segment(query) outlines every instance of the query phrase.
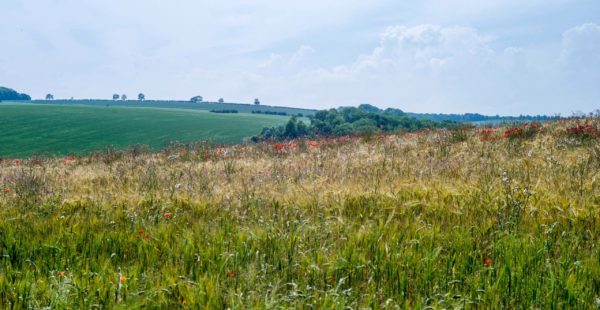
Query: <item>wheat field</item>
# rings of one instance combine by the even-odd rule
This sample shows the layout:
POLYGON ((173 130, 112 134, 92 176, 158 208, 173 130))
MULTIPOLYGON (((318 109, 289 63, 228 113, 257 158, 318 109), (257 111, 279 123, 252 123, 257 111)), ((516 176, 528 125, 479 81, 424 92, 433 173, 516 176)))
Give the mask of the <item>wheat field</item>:
POLYGON ((495 128, 465 128, 379 136, 348 137, 216 147, 200 143, 174 146, 159 152, 115 151, 79 157, 3 159, 0 168, 0 308, 171 308, 319 308, 330 309, 479 308, 595 309, 600 306, 600 167, 599 118, 495 128))

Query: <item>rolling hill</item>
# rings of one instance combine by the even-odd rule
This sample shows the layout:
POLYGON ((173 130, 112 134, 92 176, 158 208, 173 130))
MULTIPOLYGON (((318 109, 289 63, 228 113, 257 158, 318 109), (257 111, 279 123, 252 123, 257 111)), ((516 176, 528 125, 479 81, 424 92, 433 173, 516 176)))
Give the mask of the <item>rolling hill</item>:
POLYGON ((262 128, 285 123, 289 117, 241 113, 233 115, 215 114, 200 110, 156 108, 141 107, 133 108, 118 106, 46 105, 3 102, 0 106, 0 157, 26 157, 36 155, 50 155, 83 154, 110 146, 124 148, 137 144, 145 144, 155 149, 162 147, 173 141, 185 142, 208 140, 221 144, 239 143, 246 137, 260 133, 262 128))

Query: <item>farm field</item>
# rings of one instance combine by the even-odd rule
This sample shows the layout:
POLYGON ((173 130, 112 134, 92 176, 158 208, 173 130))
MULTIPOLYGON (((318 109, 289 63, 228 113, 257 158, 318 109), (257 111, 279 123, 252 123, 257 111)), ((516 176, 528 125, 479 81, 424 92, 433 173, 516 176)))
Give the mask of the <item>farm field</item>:
POLYGON ((197 110, 227 110, 234 109, 241 113, 250 113, 253 111, 258 111, 283 112, 289 115, 296 115, 301 114, 305 116, 313 115, 317 110, 299 108, 275 106, 234 103, 202 102, 178 101, 150 100, 141 101, 135 100, 53 100, 49 101, 45 100, 35 100, 31 103, 42 104, 80 105, 99 106, 103 107, 108 104, 114 107, 136 107, 159 108, 171 108, 197 110))
POLYGON ((154 148, 163 147, 171 142, 177 141, 185 143, 193 141, 210 140, 216 143, 240 143, 242 139, 259 133, 263 127, 268 127, 285 123, 289 117, 246 114, 217 114, 204 111, 160 108, 96 106, 22 104, 0 103, 0 157, 27 157, 35 155, 54 155, 81 154, 103 150, 108 146, 119 148, 124 148, 137 144, 144 144, 154 148))
POLYGON ((152 153, 113 151, 92 156, 3 160, 0 165, 0 308, 232 308, 317 308, 330 309, 365 308, 402 309, 406 308, 547 309, 594 309, 600 305, 600 119, 596 119, 545 123, 541 125, 520 124, 515 127, 426 131, 400 135, 352 137, 217 147, 201 144, 173 147, 152 153))

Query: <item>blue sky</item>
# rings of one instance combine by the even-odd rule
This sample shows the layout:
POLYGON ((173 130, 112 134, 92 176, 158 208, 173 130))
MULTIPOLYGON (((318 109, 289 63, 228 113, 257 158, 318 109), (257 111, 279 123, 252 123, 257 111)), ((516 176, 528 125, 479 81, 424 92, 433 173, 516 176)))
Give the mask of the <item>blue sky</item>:
POLYGON ((403 1, 397 0, 335 0, 325 1, 307 0, 299 2, 256 0, 207 1, 189 0, 160 1, 156 0, 3 0, 1 5, 0 37, 4 43, 0 49, 0 83, 40 98, 50 91, 58 98, 110 98, 113 93, 123 93, 133 97, 141 91, 150 99, 187 99, 197 94, 213 100, 222 97, 231 102, 250 102, 257 96, 264 104, 324 108, 369 103, 382 107, 396 107, 406 111, 456 113, 472 112, 507 115, 588 112, 600 108, 600 4, 598 0, 490 0, 486 1, 450 0, 403 1))

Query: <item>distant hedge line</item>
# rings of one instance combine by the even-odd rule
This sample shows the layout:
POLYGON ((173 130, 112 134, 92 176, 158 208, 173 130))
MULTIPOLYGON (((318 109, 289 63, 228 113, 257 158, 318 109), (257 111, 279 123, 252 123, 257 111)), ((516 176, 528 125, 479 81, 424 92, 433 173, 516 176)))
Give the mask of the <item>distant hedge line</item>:
POLYGON ((223 110, 210 110, 210 112, 215 113, 226 113, 224 114, 233 113, 238 113, 238 110, 231 109, 229 110, 225 109, 223 110))
MULTIPOLYGON (((253 110, 251 113, 254 114, 259 114, 276 115, 285 116, 290 115, 286 112, 270 111, 253 110)), ((297 113, 292 116, 302 117, 305 116, 301 113, 297 113)))

